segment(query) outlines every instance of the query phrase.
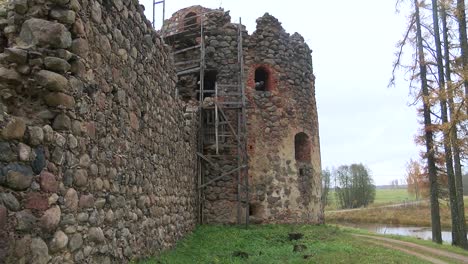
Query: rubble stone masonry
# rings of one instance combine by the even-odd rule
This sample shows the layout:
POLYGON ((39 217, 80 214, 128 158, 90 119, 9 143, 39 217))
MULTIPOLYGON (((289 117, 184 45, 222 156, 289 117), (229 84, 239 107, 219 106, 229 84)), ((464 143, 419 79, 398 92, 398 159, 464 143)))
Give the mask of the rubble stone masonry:
MULTIPOLYGON (((315 77, 313 73, 311 50, 299 33, 288 34, 276 18, 267 13, 257 20, 257 29, 250 35, 242 25, 243 45, 243 52, 245 63, 244 82, 247 98, 247 128, 248 174, 250 186, 249 211, 243 208, 242 219, 248 213, 251 223, 323 223, 323 210, 321 200, 321 166, 318 119, 315 96, 315 77)), ((188 29, 180 27, 180 21, 189 16, 198 16, 203 12, 208 12, 204 25, 206 49, 206 71, 220 85, 237 85, 239 68, 238 61, 238 24, 231 22, 230 14, 222 9, 207 9, 200 6, 193 6, 176 11, 164 24, 172 33, 188 29)), ((205 223, 237 223, 237 181, 234 174, 223 178, 204 188, 204 198, 203 215, 205 223)), ((197 100, 197 84, 198 72, 191 75, 185 75, 179 80, 178 87, 184 100, 197 100)), ((212 158, 225 171, 230 171, 236 168, 235 162, 212 158)), ((208 165, 205 174, 205 183, 220 175, 208 165)), ((187 60, 199 58, 198 50, 192 52, 179 60, 187 60)), ((185 38, 178 39, 178 44, 192 41, 192 46, 199 41, 185 38)), ((235 117, 230 122, 237 128, 237 121, 235 117)), ((205 80, 205 90, 215 89, 207 85, 205 80)), ((192 30, 200 30, 198 26, 192 30)))
MULTIPOLYGON (((197 73, 178 79, 171 51, 145 17, 139 0, 0 0, 0 263, 127 263, 132 260, 150 256, 169 248, 194 229, 197 222, 197 148, 198 130, 197 73)), ((250 35, 242 27, 245 67, 244 80, 247 98, 247 148, 249 156, 250 210, 243 209, 253 223, 322 223, 319 134, 311 51, 300 34, 287 34, 275 17, 267 14, 257 20, 257 30, 250 35)), ((208 11, 205 30, 207 76, 210 84, 238 85, 238 26, 232 22, 228 12, 195 6, 178 11, 166 24, 208 11)), ((203 190, 203 220, 207 223, 235 223, 237 216, 237 184, 233 177, 226 177, 203 190)), ((225 172, 235 168, 229 160, 215 160, 225 172)), ((217 177, 219 173, 206 168, 205 181, 217 177)), ((200 39, 192 39, 186 45, 200 44, 200 39)))
POLYGON ((143 14, 143 9, 136 0, 10 0, 0 8, 0 263, 125 263, 132 259, 156 254, 160 250, 170 248, 196 225, 196 126, 195 113, 185 113, 185 105, 175 97, 176 76, 169 51, 143 14))
POLYGON ((323 223, 323 210, 321 200, 321 166, 318 118, 315 97, 315 77, 313 73, 311 51, 301 35, 297 33, 290 35, 283 28, 278 20, 267 13, 257 20, 257 28, 247 40, 246 66, 248 107, 248 129, 249 177, 252 188, 252 196, 250 214, 253 222, 268 223, 274 222, 285 223, 323 223), (254 84, 264 77, 264 87, 260 89, 254 84))

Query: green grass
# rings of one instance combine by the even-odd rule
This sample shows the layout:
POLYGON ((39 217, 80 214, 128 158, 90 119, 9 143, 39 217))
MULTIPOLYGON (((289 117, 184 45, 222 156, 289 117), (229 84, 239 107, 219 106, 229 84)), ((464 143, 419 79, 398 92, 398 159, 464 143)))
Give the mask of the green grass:
POLYGON ((415 197, 407 192, 407 189, 380 189, 376 190, 376 195, 375 199, 374 204, 384 204, 399 203, 407 201, 414 201, 415 197))
MULTIPOLYGON (((407 189, 376 189, 376 196, 374 202, 371 206, 378 206, 388 204, 403 203, 409 201, 415 201, 415 197, 407 192, 407 189)), ((335 193, 332 189, 327 197, 329 202, 325 210, 335 210, 339 209, 335 199, 335 193)))
POLYGON ((412 256, 407 255, 401 252, 392 250, 371 244, 352 236, 351 232, 330 226, 312 226, 308 225, 298 226, 276 225, 264 225, 262 226, 251 226, 247 229, 233 226, 201 226, 185 239, 179 242, 174 250, 165 252, 161 256, 139 262, 143 264, 162 263, 172 264, 201 263, 253 263, 257 264, 294 263, 427 263, 412 256), (291 232, 298 232, 305 235, 302 239, 295 241, 290 241, 287 235, 291 232), (307 247, 303 252, 293 252, 294 244, 301 244, 307 247), (236 251, 248 253, 248 258, 244 258, 233 256, 236 251))

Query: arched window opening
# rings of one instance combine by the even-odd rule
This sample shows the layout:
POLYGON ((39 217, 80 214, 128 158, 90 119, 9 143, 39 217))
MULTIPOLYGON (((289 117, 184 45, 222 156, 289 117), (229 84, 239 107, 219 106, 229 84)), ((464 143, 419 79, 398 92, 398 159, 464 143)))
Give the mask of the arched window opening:
POLYGON ((258 91, 267 91, 269 87, 269 72, 264 67, 260 67, 255 70, 255 89, 258 91))
POLYGON ((295 158, 297 162, 306 163, 310 163, 311 159, 311 144, 309 138, 305 133, 302 132, 295 135, 294 143, 295 145, 295 158))
POLYGON ((184 18, 184 28, 185 30, 189 30, 197 28, 197 14, 194 12, 189 12, 184 18))

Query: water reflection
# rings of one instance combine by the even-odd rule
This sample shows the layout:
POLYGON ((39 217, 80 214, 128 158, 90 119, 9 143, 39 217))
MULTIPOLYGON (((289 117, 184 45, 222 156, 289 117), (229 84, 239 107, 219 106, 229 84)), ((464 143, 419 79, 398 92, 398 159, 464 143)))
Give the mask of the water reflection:
MULTIPOLYGON (((356 224, 346 223, 344 224, 340 223, 340 225, 361 229, 365 230, 379 234, 385 234, 407 236, 414 237, 426 240, 431 240, 432 236, 432 232, 430 227, 414 227, 398 226, 394 226, 379 224, 356 224)), ((451 231, 442 231, 442 238, 443 242, 451 244, 452 240, 451 235, 451 231)))

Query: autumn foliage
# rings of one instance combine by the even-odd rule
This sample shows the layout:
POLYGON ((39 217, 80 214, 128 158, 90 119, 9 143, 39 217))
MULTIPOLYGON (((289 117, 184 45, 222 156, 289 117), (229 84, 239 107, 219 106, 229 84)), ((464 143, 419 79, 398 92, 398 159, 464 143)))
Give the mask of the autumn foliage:
POLYGON ((429 197, 430 191, 429 193, 430 184, 428 176, 420 162, 414 160, 410 160, 407 165, 407 169, 406 179, 408 187, 408 193, 415 195, 417 200, 421 198, 425 198, 429 197))
MULTIPOLYGON (((420 160, 415 160, 411 159, 406 166, 406 174, 407 188, 409 193, 415 196, 417 200, 422 199, 427 199, 430 195, 430 182, 427 167, 425 164, 423 156, 420 160)), ((448 179, 446 174, 443 169, 444 156, 440 153, 436 153, 436 163, 439 172, 437 176, 439 185, 439 198, 446 198, 448 194, 447 188, 448 184, 448 179)))

